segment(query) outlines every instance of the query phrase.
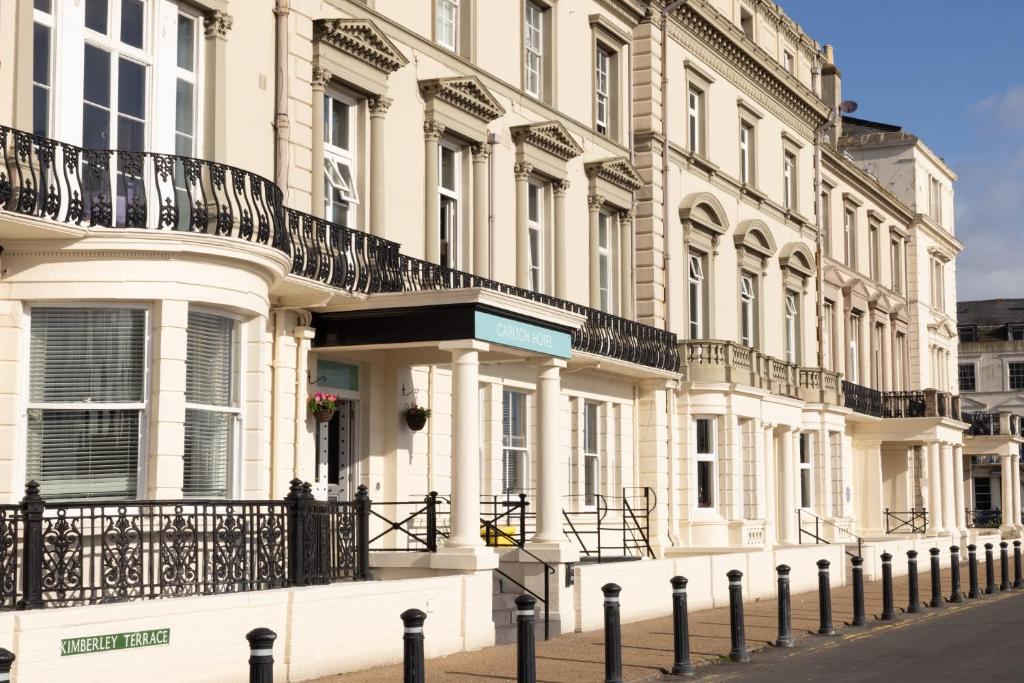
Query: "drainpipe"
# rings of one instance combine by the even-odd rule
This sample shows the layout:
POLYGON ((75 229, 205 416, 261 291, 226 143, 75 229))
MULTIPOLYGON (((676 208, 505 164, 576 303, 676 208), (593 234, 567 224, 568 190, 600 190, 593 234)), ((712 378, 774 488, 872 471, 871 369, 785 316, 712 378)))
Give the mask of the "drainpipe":
POLYGON ((495 212, 494 204, 495 190, 495 178, 494 174, 496 146, 502 142, 501 132, 491 132, 486 139, 489 146, 488 171, 488 270, 486 275, 487 279, 495 279, 494 266, 494 234, 495 212))
POLYGON ((274 120, 275 136, 275 165, 274 178, 276 184, 282 191, 287 202, 287 176, 289 164, 288 154, 289 144, 289 124, 288 110, 290 73, 288 67, 288 19, 290 12, 290 0, 275 0, 275 116, 274 120))

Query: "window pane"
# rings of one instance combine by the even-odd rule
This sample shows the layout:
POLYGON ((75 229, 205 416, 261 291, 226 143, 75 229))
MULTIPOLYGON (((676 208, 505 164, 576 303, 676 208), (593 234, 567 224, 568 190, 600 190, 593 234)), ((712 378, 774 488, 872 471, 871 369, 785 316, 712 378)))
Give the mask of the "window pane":
POLYGON ((109 111, 89 104, 85 104, 83 110, 83 145, 88 148, 94 148, 105 149, 109 147, 110 140, 109 123, 110 116, 109 111))
POLYGON ((33 29, 33 81, 40 84, 50 84, 50 29, 46 26, 35 22, 33 29))
POLYGON ((85 0, 85 26, 90 29, 105 34, 107 33, 108 9, 108 0, 85 0))
POLYGON ((598 457, 588 456, 584 458, 584 487, 585 497, 584 504, 587 506, 595 506, 597 503, 597 487, 598 465, 598 457))
POLYGON ((52 9, 51 4, 51 0, 34 0, 34 9, 47 13, 51 13, 52 9))
POLYGON ((707 419, 698 419, 696 422, 696 452, 699 454, 707 454, 712 453, 712 447, 711 420, 707 419))
POLYGON ((697 461, 697 487, 698 507, 705 508, 713 507, 713 463, 709 461, 697 461))
POLYGON ((198 312, 190 312, 188 316, 186 377, 186 401, 191 403, 221 406, 231 406, 233 402, 233 384, 234 322, 231 318, 198 312))
POLYGON ((145 119, 146 77, 146 66, 120 57, 119 61, 118 88, 118 112, 139 119, 145 119))
POLYGON ((143 48, 144 8, 142 0, 121 0, 121 15, 120 40, 126 44, 138 48, 143 48))
POLYGON ((183 494, 188 497, 227 497, 229 493, 229 476, 233 443, 234 424, 236 418, 234 414, 193 409, 186 410, 185 429, 183 494))
POLYGON ((331 108, 332 116, 330 129, 331 133, 330 143, 335 146, 346 151, 350 149, 350 106, 336 99, 331 98, 331 108))
POLYGON ((810 508, 812 503, 811 498, 811 473, 809 469, 805 468, 800 470, 801 500, 801 507, 806 508, 810 508))
POLYGON ((110 107, 110 56, 108 52, 86 43, 84 54, 83 96, 86 101, 105 107, 110 107))
POLYGON ((46 136, 48 133, 49 109, 49 90, 43 87, 34 86, 33 91, 33 134, 46 136))
POLYGON ((542 189, 536 185, 529 185, 528 192, 528 217, 531 222, 539 223, 541 220, 541 199, 542 189))
POLYGON ((456 175, 457 171, 456 156, 455 150, 442 146, 440 150, 441 172, 441 186, 446 189, 456 192, 456 175))
POLYGON ((96 403, 131 403, 144 401, 144 375, 145 312, 137 309, 70 308, 34 308, 31 315, 30 350, 30 400, 34 402, 61 403, 91 402, 96 403))
POLYGON ((92 498, 131 498, 137 496, 137 482, 140 410, 29 410, 27 433, 27 477, 39 482, 42 495, 48 500, 92 498))
POLYGON ((586 403, 584 414, 584 452, 590 454, 598 454, 598 404, 586 403))
POLYGON ((504 390, 503 395, 503 443, 504 447, 521 448, 526 447, 525 428, 525 394, 516 391, 504 390))
POLYGON ((178 78, 176 92, 176 132, 188 135, 193 135, 194 120, 193 84, 178 78))
POLYGON ((145 135, 144 124, 136 120, 122 116, 118 116, 118 140, 117 145, 118 149, 136 152, 141 152, 145 151, 145 135))
POLYGON ((189 71, 194 71, 195 45, 195 20, 185 15, 179 15, 177 25, 177 64, 179 68, 189 71))

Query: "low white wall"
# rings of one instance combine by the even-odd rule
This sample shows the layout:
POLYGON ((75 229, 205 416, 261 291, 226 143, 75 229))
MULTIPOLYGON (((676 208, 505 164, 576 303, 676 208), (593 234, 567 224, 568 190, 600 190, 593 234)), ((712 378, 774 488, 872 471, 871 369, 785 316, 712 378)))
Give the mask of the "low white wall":
POLYGON ((847 558, 843 547, 838 545, 783 547, 771 550, 714 554, 681 555, 668 559, 624 563, 582 564, 575 568, 576 627, 578 631, 598 629, 603 626, 603 597, 601 586, 607 583, 617 583, 622 589, 620 602, 621 616, 624 623, 671 614, 671 577, 681 575, 688 579, 687 595, 689 609, 696 610, 728 605, 728 571, 737 569, 743 572, 744 601, 776 597, 776 566, 784 563, 791 568, 791 592, 798 593, 817 589, 817 560, 828 559, 835 569, 830 573, 831 586, 845 586, 846 576, 842 568, 847 558))
MULTIPOLYGON (((943 572, 949 571, 949 547, 955 544, 960 548, 960 559, 962 575, 966 576, 966 565, 968 557, 967 545, 973 543, 977 546, 977 556, 980 564, 985 560, 984 543, 988 542, 994 545, 994 559, 999 560, 999 543, 1001 538, 998 532, 983 532, 974 531, 967 537, 961 538, 959 534, 954 538, 949 534, 931 537, 920 537, 892 535, 881 540, 866 540, 862 546, 862 555, 864 559, 864 581, 880 581, 882 577, 881 570, 881 554, 886 551, 892 555, 892 571, 894 576, 905 576, 908 571, 906 551, 914 549, 918 552, 918 570, 927 570, 930 566, 930 549, 936 547, 940 549, 941 567, 943 572)), ((1012 556, 1012 546, 1010 550, 1012 556)))
POLYGON ((0 643, 17 654, 13 680, 24 683, 135 681, 144 679, 182 682, 233 683, 247 678, 248 646, 244 636, 250 629, 264 625, 279 634, 274 647, 276 681, 298 681, 402 661, 402 626, 400 612, 417 607, 429 613, 424 627, 426 654, 431 657, 494 644, 494 631, 491 619, 491 573, 486 571, 449 576, 391 581, 339 583, 326 586, 57 609, 10 612, 0 615, 0 643), (60 641, 65 638, 93 636, 170 627, 169 645, 60 657, 60 641))

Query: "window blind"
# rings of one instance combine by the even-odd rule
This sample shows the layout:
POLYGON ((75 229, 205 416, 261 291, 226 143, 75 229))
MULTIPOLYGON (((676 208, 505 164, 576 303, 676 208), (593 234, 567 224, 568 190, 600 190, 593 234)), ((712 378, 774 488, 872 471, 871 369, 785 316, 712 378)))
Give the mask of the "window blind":
POLYGON ((231 463, 234 450, 234 435, 236 421, 234 387, 234 321, 227 317, 192 311, 188 318, 186 372, 186 401, 189 405, 186 411, 185 430, 183 494, 189 497, 227 497, 229 493, 231 463))
POLYGON ((30 334, 30 401, 27 432, 27 475, 40 483, 43 496, 50 500, 89 498, 129 498, 137 495, 140 430, 145 388, 145 311, 137 309, 65 308, 37 308, 32 310, 30 334))

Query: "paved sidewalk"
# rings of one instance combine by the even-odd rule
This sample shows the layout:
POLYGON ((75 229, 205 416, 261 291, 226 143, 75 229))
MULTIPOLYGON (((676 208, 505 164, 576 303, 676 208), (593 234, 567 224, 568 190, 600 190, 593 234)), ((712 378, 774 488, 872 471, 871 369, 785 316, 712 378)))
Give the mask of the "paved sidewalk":
MULTIPOLYGON (((537 643, 537 676, 543 683, 582 683, 604 680, 603 630, 589 632, 568 634, 537 643)), ((670 616, 627 624, 622 627, 624 678, 627 682, 660 679, 661 673, 672 665, 672 625, 670 616)), ((431 659, 426 662, 426 678, 430 683, 504 681, 516 681, 516 645, 504 645, 431 659)), ((726 661, 730 648, 729 609, 725 607, 689 613, 691 657, 701 674, 713 673, 705 665, 726 661)), ((774 599, 747 603, 745 607, 747 648, 754 652, 770 647, 777 635, 777 605, 774 599)), ((808 645, 807 640, 822 640, 815 635, 819 621, 817 591, 792 596, 793 630, 797 648, 808 645)), ((320 679, 321 683, 373 683, 402 680, 402 669, 400 664, 320 679)), ((832 590, 833 622, 839 632, 851 630, 847 625, 852 618, 852 585, 832 590)), ((892 622, 875 621, 882 608, 881 581, 865 584, 865 610, 870 624, 866 629, 883 627, 892 622)), ((919 559, 919 582, 922 603, 926 605, 930 598, 930 577, 927 555, 919 559)), ((894 580, 894 603, 899 613, 908 603, 907 576, 894 580)), ((950 592, 948 554, 944 554, 941 576, 945 598, 950 592)), ((969 587, 967 564, 961 564, 961 587, 965 595, 969 587)), ((979 580, 983 591, 985 580, 984 563, 979 561, 979 580)), ((396 614, 395 638, 401 638, 401 625, 396 614)), ((666 584, 666 610, 670 609, 670 587, 666 584)), ((999 560, 994 563, 997 586, 1000 578, 999 560)), ((897 619, 910 620, 922 615, 901 615, 897 619)), ((430 638, 429 617, 425 627, 426 639, 430 638)), ((896 557, 893 562, 905 562, 906 558, 896 557)), ((624 603, 630 597, 624 592, 621 598, 624 603)), ((948 609, 963 608, 949 603, 948 609)), ((935 611, 924 606, 925 614, 935 611)))

